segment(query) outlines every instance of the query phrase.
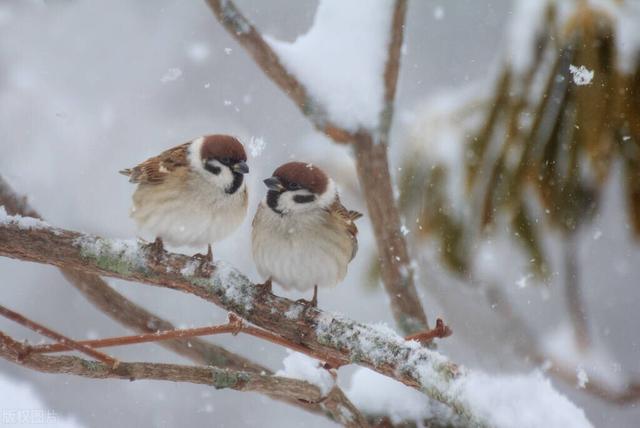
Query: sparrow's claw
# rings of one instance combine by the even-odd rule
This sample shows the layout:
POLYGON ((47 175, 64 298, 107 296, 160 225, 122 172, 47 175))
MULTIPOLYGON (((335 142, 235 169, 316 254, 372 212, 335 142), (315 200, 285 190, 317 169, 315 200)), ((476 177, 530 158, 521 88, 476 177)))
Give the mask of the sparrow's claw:
POLYGON ((156 262, 159 262, 162 258, 164 254, 165 250, 164 249, 162 238, 158 237, 157 237, 153 243, 147 245, 150 250, 151 256, 156 262))
POLYGON ((310 307, 317 308, 318 299, 317 298, 317 293, 318 289, 317 285, 315 286, 314 287, 314 291, 313 296, 311 300, 302 299, 298 299, 296 302, 304 305, 310 307))
POLYGON ((268 278, 264 283, 260 284, 256 284, 256 288, 257 287, 260 294, 272 293, 272 279, 268 278))
POLYGON ((209 243, 207 254, 202 254, 200 253, 194 254, 193 258, 199 260, 199 265, 198 270, 202 276, 209 276, 212 271, 212 266, 213 258, 211 245, 209 243))

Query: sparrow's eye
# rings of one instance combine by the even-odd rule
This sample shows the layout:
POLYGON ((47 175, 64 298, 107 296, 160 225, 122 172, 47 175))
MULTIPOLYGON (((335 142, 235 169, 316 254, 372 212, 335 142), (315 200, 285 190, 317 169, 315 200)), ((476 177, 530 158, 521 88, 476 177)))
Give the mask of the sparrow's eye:
POLYGON ((220 160, 223 164, 227 165, 231 164, 232 160, 230 157, 224 157, 220 160))
POLYGON ((293 183, 289 183, 287 187, 289 191, 290 190, 294 191, 296 190, 300 190, 302 188, 298 183, 292 182, 293 183))

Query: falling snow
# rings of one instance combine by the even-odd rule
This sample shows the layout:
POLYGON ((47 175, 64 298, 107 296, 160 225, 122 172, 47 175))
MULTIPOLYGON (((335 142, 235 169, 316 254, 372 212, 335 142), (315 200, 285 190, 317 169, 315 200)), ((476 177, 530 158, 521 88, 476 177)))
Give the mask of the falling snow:
POLYGON ((167 83, 176 80, 181 77, 183 73, 181 69, 179 68, 171 68, 167 70, 167 72, 161 77, 160 81, 163 83, 167 83))
POLYGON ((529 279, 533 277, 533 275, 532 274, 528 274, 524 276, 523 276, 519 279, 516 281, 516 285, 520 288, 524 288, 528 285, 527 283, 529 279))
POLYGON ((263 137, 256 137, 252 136, 250 140, 248 145, 249 151, 252 157, 259 157, 262 153, 264 150, 266 146, 266 142, 264 141, 263 137))

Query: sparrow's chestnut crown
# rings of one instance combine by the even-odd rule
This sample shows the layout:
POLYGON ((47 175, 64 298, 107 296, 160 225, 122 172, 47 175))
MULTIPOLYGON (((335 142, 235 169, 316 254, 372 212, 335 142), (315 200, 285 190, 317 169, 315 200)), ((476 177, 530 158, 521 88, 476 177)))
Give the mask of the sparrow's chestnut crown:
POLYGON ((322 194, 326 191, 329 181, 327 175, 319 168, 309 163, 301 162, 289 162, 278 167, 274 172, 272 177, 264 181, 268 188, 272 190, 280 189, 280 191, 306 189, 313 193, 318 195, 322 194))
POLYGON ((235 137, 227 135, 209 135, 204 137, 200 152, 201 159, 205 161, 211 159, 215 159, 226 165, 230 166, 239 163, 244 163, 243 173, 249 172, 245 163, 247 159, 246 153, 243 146, 235 137))

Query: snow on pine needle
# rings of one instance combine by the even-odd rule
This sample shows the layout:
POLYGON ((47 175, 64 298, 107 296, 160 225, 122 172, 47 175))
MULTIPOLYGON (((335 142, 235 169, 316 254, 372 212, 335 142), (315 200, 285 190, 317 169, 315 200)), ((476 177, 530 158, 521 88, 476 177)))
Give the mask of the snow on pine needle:
POLYGON ((594 75, 594 71, 588 69, 583 65, 580 66, 570 65, 569 70, 572 75, 574 83, 579 86, 590 85, 592 82, 594 75))

